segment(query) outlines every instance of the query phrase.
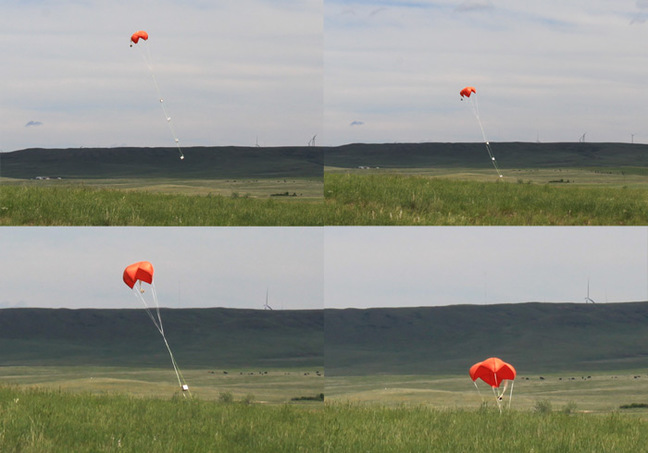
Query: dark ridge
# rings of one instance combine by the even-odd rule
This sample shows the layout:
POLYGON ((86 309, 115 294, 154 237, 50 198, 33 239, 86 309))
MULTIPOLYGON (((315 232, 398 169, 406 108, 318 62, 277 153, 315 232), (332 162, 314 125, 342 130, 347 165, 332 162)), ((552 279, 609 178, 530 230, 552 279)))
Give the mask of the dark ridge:
MULTIPOLYGON (((0 365, 52 365, 167 366, 170 362, 163 340, 144 310, 109 309, 50 309, 20 308, 0 310, 0 365)), ((210 309, 161 309, 161 315, 167 339, 181 367, 209 368, 231 366, 260 366, 277 367, 300 366, 323 366, 323 312, 319 310, 242 310, 214 308, 210 309)))
MULTIPOLYGON (((453 374, 466 372, 471 364, 495 355, 514 364, 520 373, 569 371, 639 369, 648 367, 648 302, 604 304, 532 303, 489 305, 460 305, 440 307, 302 310, 165 309, 161 312, 168 340, 181 367, 203 368, 265 366, 272 367, 325 366, 326 375, 406 374, 453 374)), ((60 365, 167 366, 169 360, 160 335, 143 310, 102 310, 32 309, 0 309, 0 365, 60 365)))
MULTIPOLYGON (((396 143, 394 144, 352 144, 325 149, 325 165, 330 167, 349 168, 367 167, 394 168, 492 168, 484 143, 396 143)), ((491 142, 491 147, 499 165, 504 168, 550 168, 573 167, 648 167, 648 145, 616 143, 539 143, 509 142, 499 143, 491 142)))
POLYGON ((7 177, 29 179, 40 176, 59 177, 66 179, 143 178, 219 179, 228 178, 323 178, 323 155, 321 147, 284 147, 268 148, 246 147, 190 147, 182 149, 186 159, 180 161, 178 149, 174 148, 106 148, 28 149, 1 154, 2 176, 7 177))
POLYGON ((491 305, 465 305, 438 307, 325 310, 325 365, 327 375, 402 374, 446 374, 467 372, 470 365, 491 356, 497 356, 514 364, 519 371, 584 370, 645 368, 648 364, 648 302, 589 304, 559 303, 530 303, 491 305))

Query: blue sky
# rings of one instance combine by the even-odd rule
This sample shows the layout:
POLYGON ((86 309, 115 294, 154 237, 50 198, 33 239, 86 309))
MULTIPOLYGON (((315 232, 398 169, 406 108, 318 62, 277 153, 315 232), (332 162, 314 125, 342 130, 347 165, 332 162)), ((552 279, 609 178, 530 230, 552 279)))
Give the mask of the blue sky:
POLYGON ((648 12, 648 2, 635 0, 571 2, 552 0, 525 2, 510 0, 428 1, 346 1, 330 0, 324 2, 325 27, 324 66, 325 113, 323 139, 335 144, 350 142, 370 142, 481 141, 481 135, 470 108, 459 100, 458 92, 463 86, 472 85, 477 88, 481 115, 488 138, 494 141, 576 141, 583 133, 589 141, 630 141, 632 133, 636 142, 648 142, 648 131, 645 127, 647 91, 643 89, 648 57, 646 20, 648 12))
POLYGON ((587 282, 590 278, 590 297, 597 302, 627 302, 648 300, 648 228, 641 227, 326 227, 324 236, 325 250, 324 292, 326 308, 423 306, 533 302, 568 302, 583 303, 587 293, 587 282))
POLYGON ((323 230, 315 228, 228 228, 108 227, 104 228, 62 227, 24 228, 4 227, 0 236, 2 255, 0 262, 0 307, 99 308, 141 308, 122 280, 123 271, 130 264, 145 260, 153 264, 155 271, 154 280, 161 305, 175 308, 220 307, 262 309, 268 290, 270 306, 277 309, 323 308, 323 230))
POLYGON ((167 0, 118 0, 107 2, 96 0, 4 1, 0 21, 0 51, 3 56, 3 88, 0 92, 0 149, 8 151, 30 147, 151 146, 175 146, 159 104, 152 78, 137 49, 128 47, 131 34, 141 29, 149 32, 149 47, 155 73, 181 145, 256 145, 305 145, 321 128, 322 98, 322 5, 317 0, 233 0, 213 2, 198 0, 179 2, 167 0))
POLYGON ((177 308, 204 307, 263 308, 267 288, 271 306, 281 309, 424 306, 534 302, 584 302, 589 278, 591 298, 600 303, 648 300, 648 227, 348 227, 282 228, 61 227, 4 227, 0 236, 0 289, 0 307, 103 308, 140 308, 121 279, 124 267, 144 259, 154 264, 156 286, 161 305, 177 308))
POLYGON ((0 50, 3 56, 3 88, 0 92, 0 150, 8 151, 30 147, 129 146, 173 146, 148 70, 135 49, 128 48, 128 38, 135 30, 147 29, 155 73, 181 145, 304 145, 317 133, 317 144, 338 145, 353 142, 481 141, 481 134, 468 106, 459 101, 458 91, 467 84, 477 87, 482 120, 488 137, 494 141, 577 141, 584 133, 588 141, 648 142, 646 126, 648 92, 644 88, 648 51, 648 2, 644 0, 611 0, 522 2, 511 0, 390 1, 386 0, 231 0, 223 1, 117 0, 107 3, 96 0, 4 1, 0 25, 0 50))

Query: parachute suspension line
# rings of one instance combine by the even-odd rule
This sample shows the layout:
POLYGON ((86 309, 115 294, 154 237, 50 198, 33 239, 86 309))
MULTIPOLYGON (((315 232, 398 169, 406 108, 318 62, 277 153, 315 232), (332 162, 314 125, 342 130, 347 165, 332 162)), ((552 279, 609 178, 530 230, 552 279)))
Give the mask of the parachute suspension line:
POLYGON ((153 314, 149 305, 143 295, 145 291, 141 289, 141 281, 138 281, 139 289, 135 285, 133 288, 133 292, 136 298, 140 300, 144 306, 147 314, 162 337, 165 345, 170 357, 176 376, 179 385, 183 391, 183 397, 186 391, 191 398, 191 393, 182 373, 179 368, 165 335, 160 312, 159 305, 155 288, 154 283, 150 284, 151 291, 156 313, 153 314))
POLYGON ((157 325, 159 326, 159 330, 163 337, 165 337, 164 330, 160 313, 159 305, 155 288, 154 282, 153 281, 150 285, 154 303, 155 303, 156 313, 158 322, 157 325))
MULTIPOLYGON (((174 356, 172 352, 165 336, 163 334, 163 339, 166 347, 169 353, 172 363, 177 378, 178 384, 183 390, 187 389, 188 392, 188 387, 185 382, 181 372, 180 371, 174 356)), ((183 394, 184 396, 184 391, 183 394)))
POLYGON ((470 97, 469 100, 473 110, 473 112, 478 122, 482 136, 484 142, 488 153, 492 163, 499 177, 502 178, 503 176, 498 166, 495 158, 492 151, 489 141, 486 136, 480 117, 476 96, 474 97, 470 97))
POLYGON ((474 384, 482 401, 482 403, 484 402, 484 398, 481 393, 477 384, 476 381, 473 381, 474 384))
POLYGON ((183 375, 178 366, 175 358, 169 345, 165 335, 161 317, 159 304, 156 291, 154 282, 152 282, 150 286, 156 308, 156 312, 158 323, 157 325, 162 337, 172 362, 173 367, 178 381, 178 385, 182 388, 183 392, 183 396, 185 396, 185 391, 191 396, 188 385, 187 385, 183 375))
POLYGON ((140 53, 149 71, 154 83, 161 108, 170 131, 180 155, 180 159, 184 160, 184 155, 170 117, 163 99, 159 85, 153 69, 152 58, 146 41, 136 46, 140 49, 140 53), (141 49, 143 45, 144 50, 141 49))
POLYGON ((508 385, 509 380, 504 380, 504 385, 502 390, 500 394, 499 392, 498 400, 502 401, 505 395, 508 385))
POLYGON ((133 294, 144 306, 147 314, 153 323, 160 334, 164 336, 163 328, 158 322, 152 313, 148 304, 143 296, 144 292, 141 288, 141 282, 138 283, 139 288, 133 286, 133 294))
POLYGON ((511 385, 509 397, 508 407, 510 410, 512 399, 512 395, 514 383, 513 379, 511 382, 511 385))

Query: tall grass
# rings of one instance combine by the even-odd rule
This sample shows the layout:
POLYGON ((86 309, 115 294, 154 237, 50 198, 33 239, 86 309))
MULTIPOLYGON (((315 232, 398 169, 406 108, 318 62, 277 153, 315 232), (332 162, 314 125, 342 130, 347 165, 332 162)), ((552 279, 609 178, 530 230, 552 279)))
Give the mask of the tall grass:
POLYGON ((206 196, 152 193, 90 188, 86 186, 44 187, 5 185, 0 187, 0 225, 78 225, 101 226, 127 225, 142 226, 227 226, 231 225, 244 226, 249 225, 266 226, 321 225, 323 220, 324 202, 283 199, 258 199, 242 197, 206 196))
POLYGON ((548 413, 505 411, 501 414, 494 408, 471 411, 452 409, 442 410, 423 407, 409 407, 389 408, 378 406, 361 406, 350 404, 327 404, 325 423, 326 438, 324 451, 331 452, 470 452, 502 451, 507 452, 626 452, 645 451, 648 440, 648 420, 612 413, 604 415, 570 414, 564 411, 548 413))
POLYGON ((648 420, 616 412, 595 415, 562 411, 505 411, 501 414, 494 408, 483 407, 478 410, 438 409, 422 406, 387 407, 375 405, 363 406, 346 403, 320 405, 263 405, 248 401, 208 401, 176 399, 145 399, 116 394, 102 396, 0 386, 0 451, 7 452, 176 452, 180 451, 273 452, 388 452, 421 451, 458 452, 462 451, 587 452, 643 452, 648 442, 648 420))
POLYGON ((7 452, 204 452, 212 451, 227 452, 281 452, 320 451, 324 441, 324 433, 321 417, 322 409, 313 406, 301 407, 294 405, 265 406, 240 402, 221 403, 179 399, 166 400, 133 398, 125 395, 98 396, 39 390, 20 390, 9 387, 0 388, 0 451, 7 452))
POLYGON ((121 225, 178 226, 229 226, 403 225, 648 225, 648 190, 637 188, 582 186, 561 186, 513 183, 464 181, 414 176, 390 175, 326 174, 325 179, 325 201, 282 198, 261 199, 237 197, 185 195, 89 188, 85 186, 45 187, 10 185, 0 186, 0 225, 83 225, 98 226, 121 225))
POLYGON ((463 181, 413 176, 387 175, 327 174, 325 178, 325 193, 328 209, 327 224, 344 225, 634 225, 648 223, 648 191, 640 189, 609 187, 574 186, 568 187, 515 183, 463 181))

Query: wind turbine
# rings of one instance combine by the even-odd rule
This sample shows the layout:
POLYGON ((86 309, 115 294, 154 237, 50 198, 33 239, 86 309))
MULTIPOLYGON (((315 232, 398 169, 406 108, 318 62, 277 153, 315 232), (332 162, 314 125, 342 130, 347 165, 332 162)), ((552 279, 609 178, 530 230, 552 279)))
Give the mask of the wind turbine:
POLYGON ((595 301, 589 297, 589 279, 588 277, 587 290, 587 296, 585 298, 585 303, 590 303, 595 304, 595 301))
POLYGON ((268 289, 266 292, 266 300, 264 306, 263 304, 263 309, 266 310, 273 310, 271 306, 269 305, 268 300, 268 289))

